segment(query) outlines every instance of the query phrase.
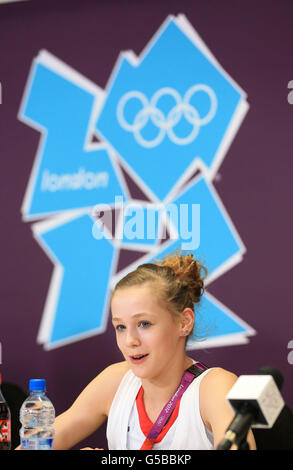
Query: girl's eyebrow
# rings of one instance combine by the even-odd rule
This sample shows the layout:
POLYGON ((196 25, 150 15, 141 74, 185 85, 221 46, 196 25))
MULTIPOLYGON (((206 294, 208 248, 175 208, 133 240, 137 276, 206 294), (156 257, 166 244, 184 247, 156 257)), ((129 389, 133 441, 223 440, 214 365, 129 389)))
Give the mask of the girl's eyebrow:
MULTIPOLYGON (((138 313, 132 316, 134 317, 131 318, 135 318, 147 315, 151 316, 151 314, 146 312, 141 312, 143 313, 138 313)), ((112 321, 122 321, 124 320, 118 317, 114 317, 113 316, 112 321)))

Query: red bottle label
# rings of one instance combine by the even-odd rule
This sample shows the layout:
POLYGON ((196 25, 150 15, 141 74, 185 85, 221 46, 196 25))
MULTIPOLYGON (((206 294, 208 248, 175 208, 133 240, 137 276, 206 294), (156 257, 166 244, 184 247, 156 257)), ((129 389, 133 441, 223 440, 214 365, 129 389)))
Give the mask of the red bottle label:
POLYGON ((0 442, 10 442, 11 440, 11 429, 10 420, 0 420, 0 442))

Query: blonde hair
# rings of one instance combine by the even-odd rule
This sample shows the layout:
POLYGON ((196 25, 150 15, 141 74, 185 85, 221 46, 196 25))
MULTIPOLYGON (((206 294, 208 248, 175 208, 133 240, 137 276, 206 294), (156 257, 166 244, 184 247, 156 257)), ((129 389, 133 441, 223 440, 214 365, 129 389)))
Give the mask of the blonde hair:
POLYGON ((198 304, 204 291, 204 280, 207 274, 206 268, 195 259, 192 254, 183 254, 177 251, 173 254, 169 255, 161 260, 155 260, 155 263, 148 263, 138 266, 137 269, 129 273, 117 283, 113 292, 112 297, 117 290, 135 286, 150 285, 157 295, 158 300, 165 304, 170 312, 176 317, 180 315, 186 307, 194 310, 194 304, 198 304))

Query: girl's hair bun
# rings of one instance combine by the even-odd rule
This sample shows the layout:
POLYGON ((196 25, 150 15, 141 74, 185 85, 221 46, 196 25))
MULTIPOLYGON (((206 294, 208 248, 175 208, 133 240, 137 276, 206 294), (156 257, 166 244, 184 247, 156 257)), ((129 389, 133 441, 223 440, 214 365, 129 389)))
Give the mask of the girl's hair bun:
POLYGON ((192 254, 183 254, 179 252, 176 252, 168 256, 161 260, 156 260, 157 265, 168 268, 174 273, 177 283, 181 286, 181 290, 185 290, 188 294, 192 303, 198 303, 204 291, 204 280, 208 274, 206 268, 195 259, 192 254))

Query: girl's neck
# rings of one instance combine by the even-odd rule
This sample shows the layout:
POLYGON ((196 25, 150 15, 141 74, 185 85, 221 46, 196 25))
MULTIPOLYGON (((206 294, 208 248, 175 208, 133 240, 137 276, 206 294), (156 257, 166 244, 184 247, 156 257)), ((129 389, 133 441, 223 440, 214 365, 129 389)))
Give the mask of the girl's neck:
POLYGON ((193 361, 185 355, 182 360, 171 364, 157 377, 150 379, 142 379, 142 384, 144 391, 143 397, 146 411, 152 414, 151 410, 155 410, 160 412, 163 407, 171 398, 179 387, 184 371, 192 365, 193 361))

